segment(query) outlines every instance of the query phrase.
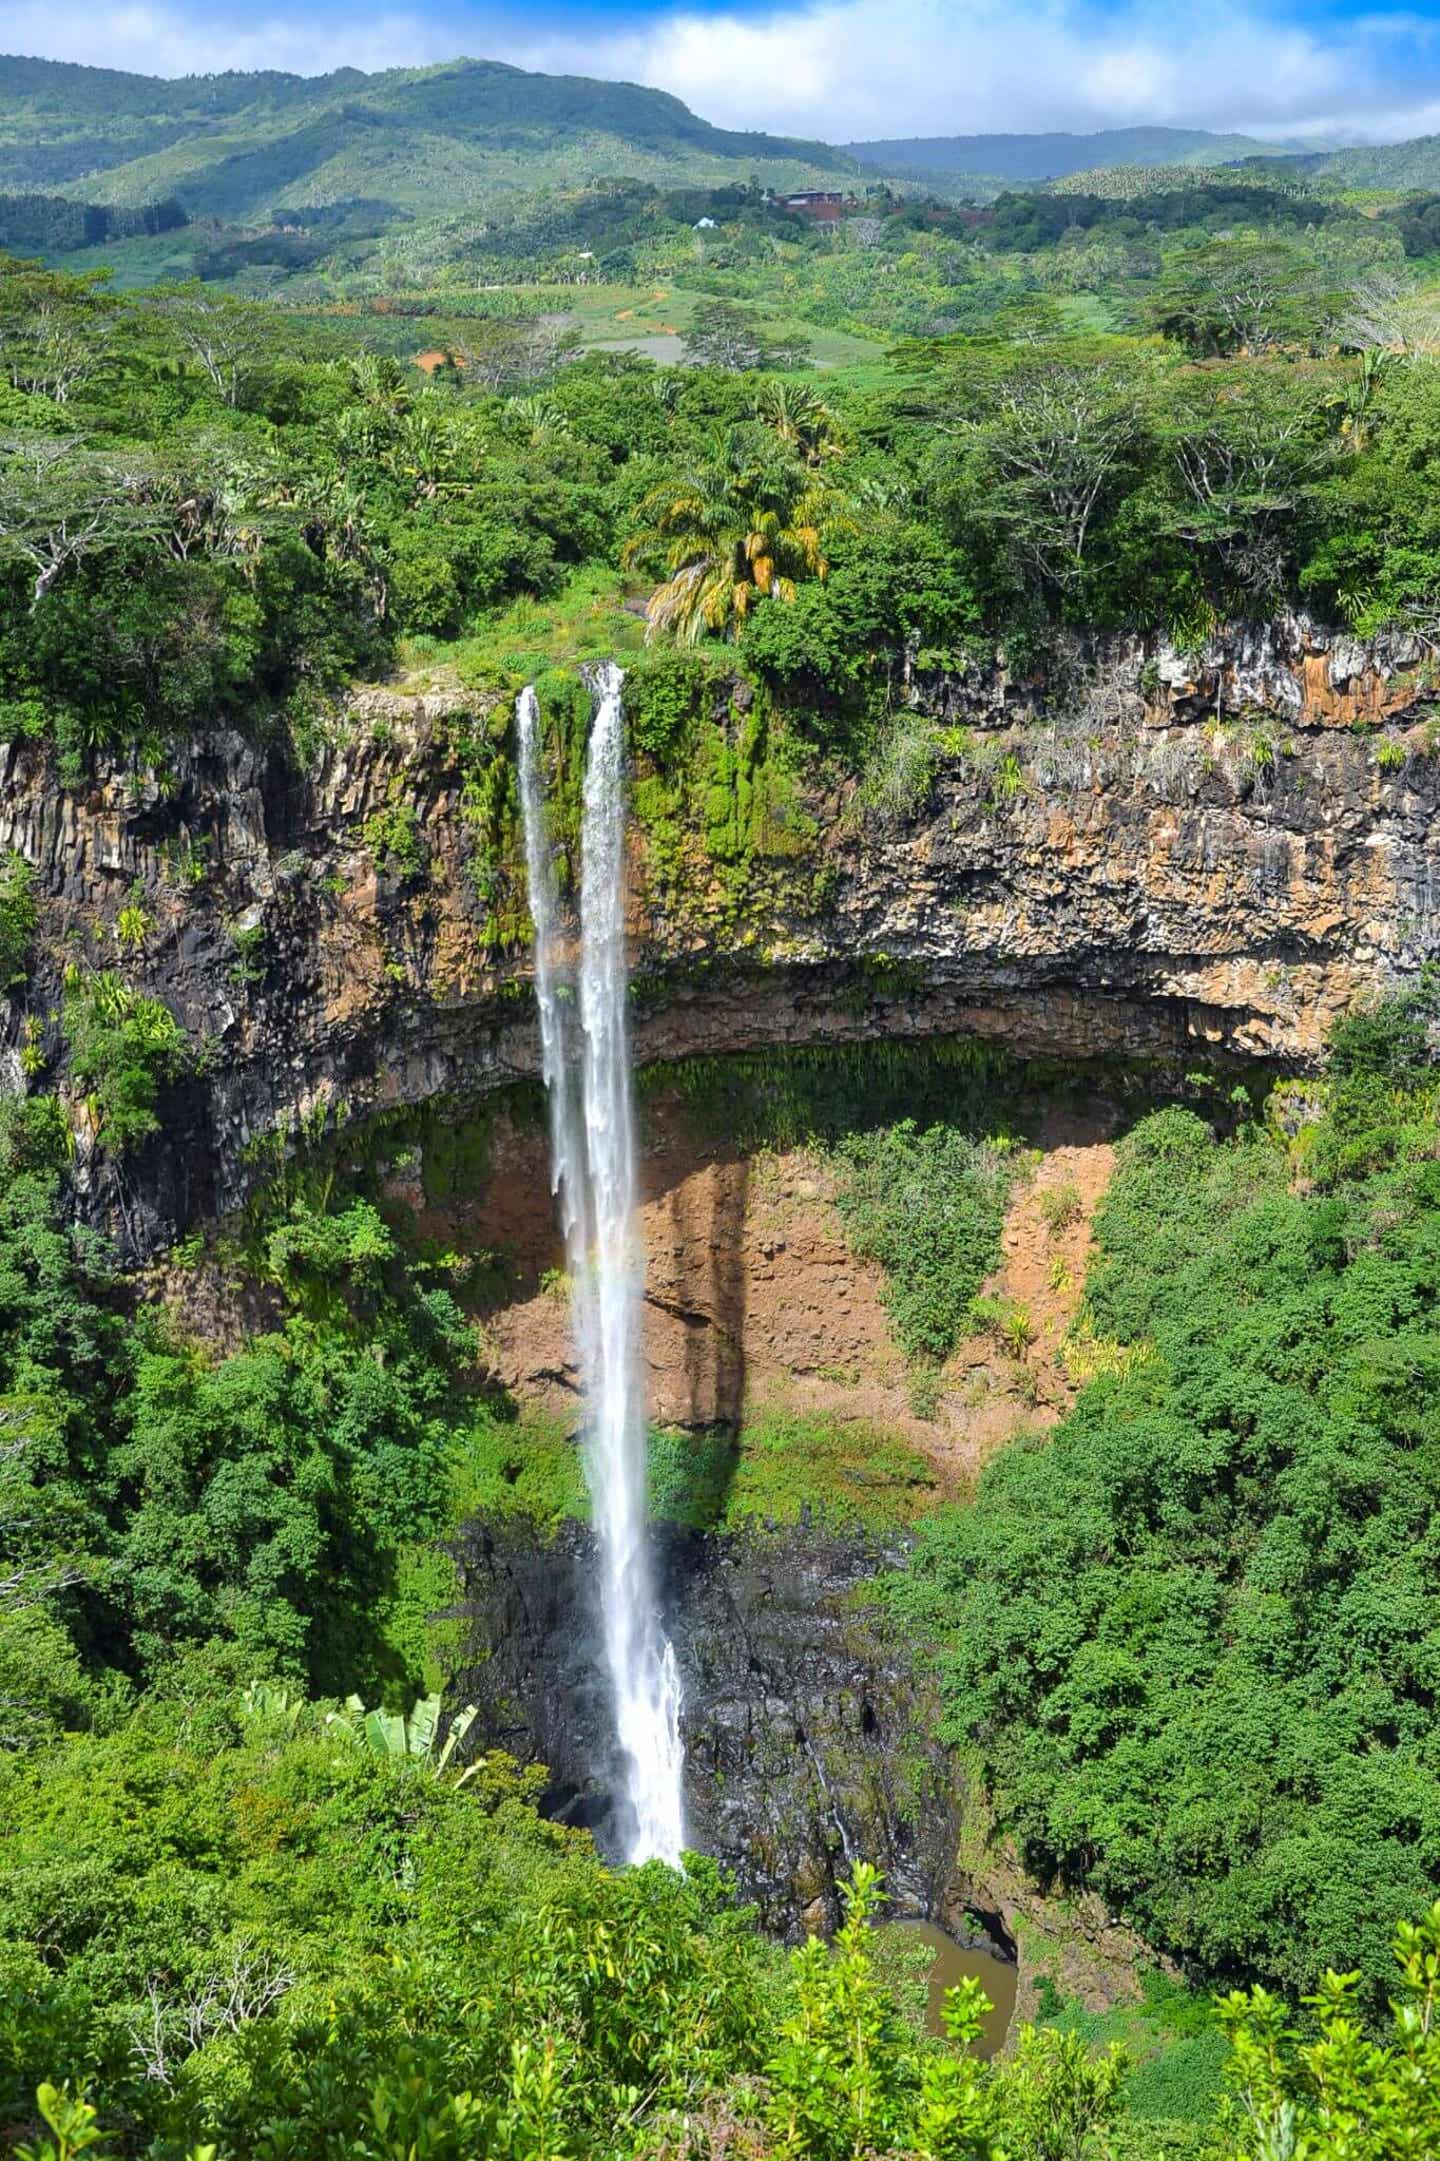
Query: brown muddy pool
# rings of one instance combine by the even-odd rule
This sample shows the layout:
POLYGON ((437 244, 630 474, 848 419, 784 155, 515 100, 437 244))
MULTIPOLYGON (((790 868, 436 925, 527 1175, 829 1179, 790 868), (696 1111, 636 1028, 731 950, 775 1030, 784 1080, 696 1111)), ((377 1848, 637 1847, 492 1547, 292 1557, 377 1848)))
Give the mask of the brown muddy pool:
POLYGON ((925 1947, 931 1954, 925 2024, 931 2035, 944 2037, 943 2006, 946 1991, 966 1978, 977 1978, 994 2008, 987 2016, 975 2052, 988 2060, 1002 2048, 1017 2002, 1018 1966, 979 1946, 962 1946, 934 1922, 909 1916, 880 1923, 884 1933, 893 1939, 925 1947))

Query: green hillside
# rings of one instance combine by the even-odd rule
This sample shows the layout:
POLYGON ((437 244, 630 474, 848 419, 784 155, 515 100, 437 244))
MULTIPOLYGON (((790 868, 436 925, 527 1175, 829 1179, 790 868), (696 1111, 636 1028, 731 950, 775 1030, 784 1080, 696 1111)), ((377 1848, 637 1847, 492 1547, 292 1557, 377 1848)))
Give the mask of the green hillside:
POLYGON ((431 68, 365 75, 351 69, 313 80, 280 74, 226 75, 175 81, 34 60, 0 58, 0 190, 49 190, 94 204, 134 207, 177 196, 191 216, 240 220, 276 208, 327 205, 362 196, 402 212, 473 209, 495 194, 617 175, 711 184, 751 177, 790 187, 856 173, 852 161, 823 145, 714 128, 668 94, 628 84, 534 74, 496 63, 464 59, 431 68))
POLYGON ((1310 173, 1347 187, 1411 190, 1433 190, 1440 186, 1440 135, 1428 135, 1397 143, 1356 147, 1332 152, 1307 164, 1310 173))
POLYGON ((845 146, 849 154, 864 164, 886 170, 981 174, 1011 181, 1036 182, 1094 168, 1120 166, 1214 165, 1272 151, 1276 147, 1239 134, 1215 134, 1203 130, 1159 127, 1132 127, 1085 133, 986 134, 857 142, 845 146))

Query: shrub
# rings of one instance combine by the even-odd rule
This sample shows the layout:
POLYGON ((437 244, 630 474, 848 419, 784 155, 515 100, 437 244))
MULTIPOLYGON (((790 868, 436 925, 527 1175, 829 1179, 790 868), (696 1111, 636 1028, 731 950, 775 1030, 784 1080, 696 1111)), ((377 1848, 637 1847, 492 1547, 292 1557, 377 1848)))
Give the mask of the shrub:
POLYGON ((965 1330, 972 1296, 999 1260, 1001 1227, 1015 1166, 1006 1151, 942 1125, 922 1130, 908 1120, 879 1133, 855 1136, 841 1143, 837 1154, 848 1173, 837 1202, 850 1241, 856 1253, 879 1261, 886 1273, 885 1301, 901 1347, 909 1357, 943 1361, 965 1330))
POLYGON ((38 909, 34 892, 34 871, 24 857, 12 850, 0 857, 0 988, 13 987, 25 981, 25 962, 28 949, 38 925, 38 909))
POLYGON ((1039 1213, 1049 1236, 1054 1238, 1081 1221, 1083 1216, 1083 1206, 1078 1184, 1072 1179, 1067 1179, 1060 1184, 1042 1189, 1037 1198, 1039 1213))
POLYGON ((189 1055, 185 1036, 173 1014, 162 1002, 137 991, 109 970, 87 975, 72 969, 67 978, 62 1018, 74 1077, 85 1087, 99 1142, 114 1156, 130 1152, 160 1129, 157 1106, 162 1089, 182 1075, 189 1055))
POLYGON ((898 829, 917 817, 928 804, 940 762, 933 726, 920 715, 904 712, 894 717, 878 740, 866 763, 855 798, 857 809, 883 829, 898 829))
POLYGON ((1360 1968, 1367 2012, 1383 2002, 1395 1923, 1433 1893, 1434 1854, 1415 1826, 1440 1822, 1440 1787, 1430 1749, 1440 1487, 1423 1466, 1440 1444, 1440 1173, 1429 1084, 1412 1097, 1363 1077, 1336 1079, 1317 1150, 1330 1161, 1326 1190, 1289 1191, 1285 1151, 1253 1128, 1221 1142, 1193 1113, 1173 1107, 1143 1120, 1120 1146, 1115 1177, 1094 1225, 1099 1247, 1068 1365, 1088 1386, 1042 1449, 1018 1444, 987 1469, 975 1507, 922 1524, 914 1572, 893 1591, 910 1624, 938 1637, 952 1731, 978 1748, 999 1805, 1037 1870, 1094 1889, 1154 1943, 1213 1977, 1255 1976, 1294 1992, 1324 1963, 1360 1968), (1330 1147, 1330 1126, 1344 1116, 1348 1155, 1330 1147), (1385 1121, 1379 1144, 1360 1119, 1367 1107, 1385 1121))
POLYGON ((663 770, 669 766, 703 713, 711 672, 703 656, 685 648, 660 648, 640 656, 627 668, 624 691, 627 726, 631 745, 663 770))
POLYGON ((414 879, 422 874, 426 865, 426 855, 416 808, 410 801, 400 800, 373 814, 362 828, 363 841, 386 876, 403 880, 414 879))
POLYGON ((1440 973, 1429 963, 1416 985, 1400 993, 1376 999, 1360 999, 1331 1032, 1329 1068, 1342 1078, 1377 1077, 1401 1083, 1416 1080, 1435 1060, 1429 1031, 1440 1018, 1440 973))
POLYGON ((1003 1294, 976 1298, 971 1302, 970 1316, 976 1326, 990 1335, 999 1346, 1018 1361, 1035 1340, 1035 1332, 1028 1310, 1021 1302, 1003 1294))

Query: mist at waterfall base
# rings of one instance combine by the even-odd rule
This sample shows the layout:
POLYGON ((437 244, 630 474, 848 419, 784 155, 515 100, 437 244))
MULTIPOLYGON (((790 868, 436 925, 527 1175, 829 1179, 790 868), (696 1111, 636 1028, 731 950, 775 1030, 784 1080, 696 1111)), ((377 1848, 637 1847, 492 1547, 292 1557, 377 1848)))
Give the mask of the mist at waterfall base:
POLYGON ((584 1406, 584 1456, 596 1535, 601 1630, 623 1778, 618 1802, 624 1859, 679 1861, 683 1843, 681 1695, 674 1653, 660 1626, 655 1600, 646 1521, 647 1410, 641 1374, 640 1331, 645 1258, 640 1248, 624 919, 625 799, 623 676, 612 664, 597 672, 582 799, 579 990, 560 962, 561 915, 555 866, 547 829, 538 701, 528 686, 517 701, 518 770, 524 829, 543 1075, 549 1108, 552 1181, 565 1242, 584 1406))

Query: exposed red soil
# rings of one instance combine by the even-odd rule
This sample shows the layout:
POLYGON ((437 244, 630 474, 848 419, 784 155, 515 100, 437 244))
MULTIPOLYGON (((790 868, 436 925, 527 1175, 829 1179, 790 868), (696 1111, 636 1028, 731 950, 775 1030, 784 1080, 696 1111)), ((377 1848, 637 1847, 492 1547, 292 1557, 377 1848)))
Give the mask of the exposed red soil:
MULTIPOLYGON (((932 1417, 916 1415, 912 1378, 890 1332, 880 1268, 851 1254, 834 1205, 834 1175, 823 1158, 801 1150, 746 1156, 696 1137, 677 1103, 651 1100, 642 1166, 646 1285, 644 1347, 651 1411, 656 1420, 688 1424, 733 1421, 763 1405, 866 1422, 900 1435, 934 1460, 947 1488, 969 1485, 986 1457, 1022 1427, 1054 1423, 1073 1394, 1058 1352, 1079 1302, 1093 1214, 1113 1168, 1113 1109, 1052 1113, 1039 1137, 1039 1161, 1017 1185, 1004 1230, 1004 1260, 986 1289, 1025 1308, 1034 1339, 1019 1359, 986 1335, 962 1343, 942 1373, 932 1417), (1052 1233, 1045 1222, 1044 1196, 1073 1185, 1080 1210, 1075 1222, 1052 1233)), ((561 1249, 549 1201, 544 1135, 503 1126, 497 1133, 486 1188, 472 1203, 420 1210, 422 1230, 467 1250, 490 1249, 508 1258, 515 1290, 486 1319, 491 1357, 498 1377, 525 1402, 569 1415, 576 1407, 577 1381, 561 1249)))

